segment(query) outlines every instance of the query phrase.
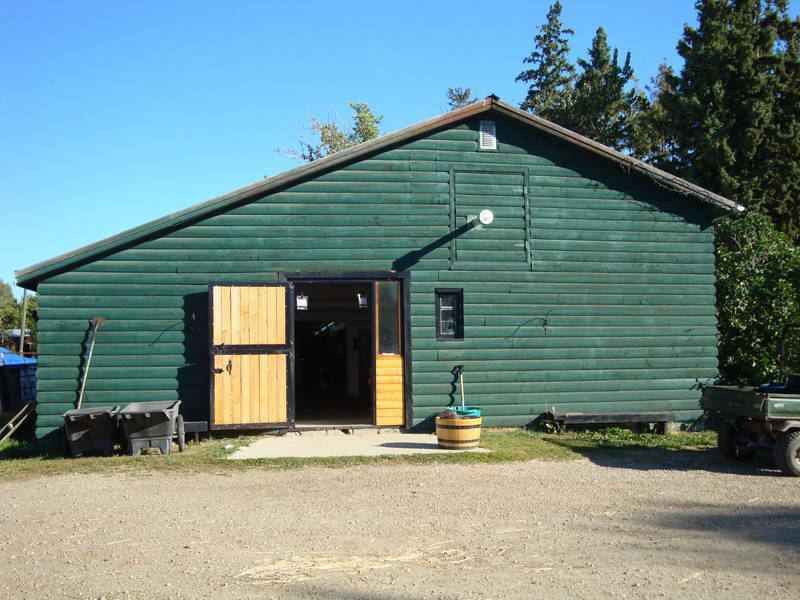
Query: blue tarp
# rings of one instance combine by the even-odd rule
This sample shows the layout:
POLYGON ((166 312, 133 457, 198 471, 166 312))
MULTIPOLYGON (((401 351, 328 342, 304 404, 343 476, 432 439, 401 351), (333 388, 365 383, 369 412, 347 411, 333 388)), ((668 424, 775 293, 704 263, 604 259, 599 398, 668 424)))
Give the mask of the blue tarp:
POLYGON ((20 367, 28 365, 37 365, 37 359, 23 357, 8 349, 0 346, 0 367, 20 367))
POLYGON ((0 411, 16 410, 23 404, 35 401, 36 397, 36 387, 37 379, 36 374, 37 360, 21 356, 6 348, 0 346, 0 411))

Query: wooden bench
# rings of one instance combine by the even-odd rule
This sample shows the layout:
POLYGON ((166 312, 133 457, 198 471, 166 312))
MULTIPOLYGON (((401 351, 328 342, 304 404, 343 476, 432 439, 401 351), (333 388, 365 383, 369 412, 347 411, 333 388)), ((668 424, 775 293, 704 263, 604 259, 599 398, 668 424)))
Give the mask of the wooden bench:
POLYGON ((610 424, 633 423, 660 423, 664 432, 668 431, 671 423, 677 420, 676 412, 597 412, 593 413, 585 412, 573 412, 565 413, 551 412, 547 414, 554 420, 567 425, 610 424))
POLYGON ((184 429, 185 433, 192 433, 195 442, 199 442, 199 434, 202 433, 208 432, 208 421, 184 421, 184 429))

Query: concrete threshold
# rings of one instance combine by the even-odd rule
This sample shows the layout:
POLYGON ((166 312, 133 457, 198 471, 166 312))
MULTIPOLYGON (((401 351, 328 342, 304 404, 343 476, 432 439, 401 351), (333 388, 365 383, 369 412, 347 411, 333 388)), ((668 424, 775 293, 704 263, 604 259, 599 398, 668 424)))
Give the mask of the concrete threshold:
POLYGON ((289 433, 300 433, 304 434, 308 432, 317 431, 334 431, 350 433, 357 431, 362 432, 362 431, 382 433, 389 432, 400 432, 401 428, 396 426, 392 427, 377 427, 373 425, 359 424, 349 425, 351 424, 335 424, 331 425, 319 424, 300 424, 291 429, 285 430, 289 433))
POLYGON ((438 448, 436 434, 421 433, 403 433, 396 430, 372 429, 339 430, 335 429, 300 431, 293 431, 281 436, 270 435, 258 439, 252 443, 235 451, 228 459, 295 458, 361 456, 381 456, 419 454, 446 454, 456 452, 491 452, 482 448, 466 450, 449 450, 438 448))

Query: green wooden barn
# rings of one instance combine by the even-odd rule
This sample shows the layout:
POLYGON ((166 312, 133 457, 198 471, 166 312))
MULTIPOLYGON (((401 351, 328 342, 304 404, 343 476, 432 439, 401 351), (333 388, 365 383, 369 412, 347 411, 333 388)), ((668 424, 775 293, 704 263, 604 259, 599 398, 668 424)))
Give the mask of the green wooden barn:
POLYGON ((680 420, 697 415, 696 382, 717 374, 713 221, 742 206, 490 97, 485 100, 310 163, 17 272, 17 284, 39 292, 38 437, 56 439, 62 413, 74 405, 87 352, 90 319, 98 314, 107 320, 99 332, 84 401, 85 406, 180 398, 185 419, 207 421, 211 429, 331 426, 430 427, 432 416, 459 395, 452 370, 462 364, 468 404, 482 407, 487 426, 523 426, 548 411, 594 413, 673 411, 680 420))

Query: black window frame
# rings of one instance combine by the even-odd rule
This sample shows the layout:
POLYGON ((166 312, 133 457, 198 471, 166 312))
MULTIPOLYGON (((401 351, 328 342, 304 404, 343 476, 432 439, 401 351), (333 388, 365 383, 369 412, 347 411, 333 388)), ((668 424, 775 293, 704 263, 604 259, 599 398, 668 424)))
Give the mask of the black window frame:
POLYGON ((436 337, 438 341, 462 341, 464 338, 464 312, 463 289, 459 288, 435 288, 435 319, 436 337), (452 335, 441 333, 441 298, 446 295, 455 297, 454 312, 454 331, 452 335))

